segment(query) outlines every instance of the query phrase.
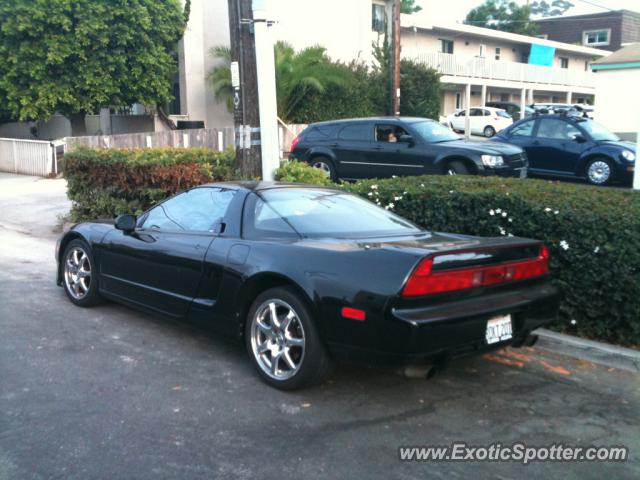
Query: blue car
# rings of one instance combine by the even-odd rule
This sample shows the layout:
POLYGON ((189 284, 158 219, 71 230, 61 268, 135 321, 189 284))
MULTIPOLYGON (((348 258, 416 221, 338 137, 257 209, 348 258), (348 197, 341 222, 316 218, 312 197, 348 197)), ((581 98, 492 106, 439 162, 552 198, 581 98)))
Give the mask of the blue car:
POLYGON ((625 142, 597 122, 584 117, 557 115, 540 115, 520 120, 489 140, 515 145, 525 149, 528 159, 530 173, 548 176, 585 178, 589 183, 596 185, 605 185, 615 181, 631 184, 635 164, 636 146, 630 142, 625 142))

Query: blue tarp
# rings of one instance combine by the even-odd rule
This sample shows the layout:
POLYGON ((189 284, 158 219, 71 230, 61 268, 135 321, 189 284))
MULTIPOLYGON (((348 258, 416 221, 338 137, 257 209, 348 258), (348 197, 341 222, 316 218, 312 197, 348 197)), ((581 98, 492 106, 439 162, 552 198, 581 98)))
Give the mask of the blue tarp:
POLYGON ((529 64, 535 65, 548 66, 552 66, 554 58, 555 52, 555 47, 550 47, 536 44, 532 44, 529 57, 529 64))

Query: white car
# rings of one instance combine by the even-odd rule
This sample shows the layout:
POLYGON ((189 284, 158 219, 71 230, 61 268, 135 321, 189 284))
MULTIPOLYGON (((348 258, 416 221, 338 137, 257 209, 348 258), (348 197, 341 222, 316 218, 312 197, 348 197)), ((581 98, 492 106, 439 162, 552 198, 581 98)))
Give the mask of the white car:
MULTIPOLYGON (((491 137, 503 129, 509 126, 513 123, 513 119, 505 110, 489 107, 471 107, 469 117, 471 134, 478 134, 487 137, 491 137)), ((448 123, 452 130, 459 132, 463 132, 465 128, 465 110, 461 110, 448 116, 448 123)))

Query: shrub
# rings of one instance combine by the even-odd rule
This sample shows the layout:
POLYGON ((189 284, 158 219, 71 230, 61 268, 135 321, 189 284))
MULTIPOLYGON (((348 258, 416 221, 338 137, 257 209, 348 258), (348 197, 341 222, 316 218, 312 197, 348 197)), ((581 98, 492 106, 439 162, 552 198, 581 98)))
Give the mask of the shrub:
POLYGON ((307 164, 302 162, 292 161, 286 161, 281 163, 280 167, 275 171, 275 177, 278 181, 320 185, 330 185, 331 182, 322 171, 307 164))
POLYGON ((345 188, 403 216, 429 230, 488 236, 512 235, 540 239, 550 247, 553 282, 563 292, 559 319, 552 328, 583 336, 636 346, 640 344, 640 194, 631 191, 597 188, 581 185, 530 179, 525 182, 515 179, 469 177, 425 176, 366 181, 346 185, 345 188))
POLYGON ((235 157, 232 151, 219 153, 208 149, 200 148, 188 149, 154 148, 137 150, 119 149, 79 149, 66 154, 64 170, 68 183, 68 196, 72 201, 71 217, 75 221, 98 218, 112 218, 121 213, 141 213, 154 204, 172 194, 199 184, 215 181, 229 180, 236 175, 233 168, 235 157))

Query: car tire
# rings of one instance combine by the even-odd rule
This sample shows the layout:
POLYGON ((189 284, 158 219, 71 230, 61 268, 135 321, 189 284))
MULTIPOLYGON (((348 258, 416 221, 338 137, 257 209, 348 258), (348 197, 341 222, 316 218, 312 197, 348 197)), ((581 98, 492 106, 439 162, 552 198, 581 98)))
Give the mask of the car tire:
POLYGON ((614 172, 612 163, 607 158, 598 157, 589 161, 585 169, 585 175, 587 180, 590 184, 599 186, 608 185, 612 180, 614 176, 614 172))
POLYGON ((322 382, 332 370, 333 362, 321 340, 315 325, 311 311, 306 302, 291 288, 287 287, 276 287, 259 294, 250 307, 245 324, 245 340, 247 351, 260 377, 271 386, 283 390, 295 390, 322 382))
POLYGON ((489 138, 493 137, 496 133, 496 131, 494 127, 489 125, 484 128, 483 133, 485 137, 489 138))
POLYGON ((84 241, 80 239, 74 239, 67 245, 61 258, 62 281, 65 292, 71 302, 80 307, 90 307, 101 303, 102 299, 99 293, 97 270, 91 250, 88 244, 84 241))
POLYGON ((468 167, 461 161, 452 161, 447 164, 445 171, 445 175, 466 175, 470 174, 468 167))
POLYGON ((335 166, 332 160, 326 157, 321 156, 319 157, 315 157, 309 161, 312 167, 320 169, 331 181, 337 181, 337 175, 335 166))

